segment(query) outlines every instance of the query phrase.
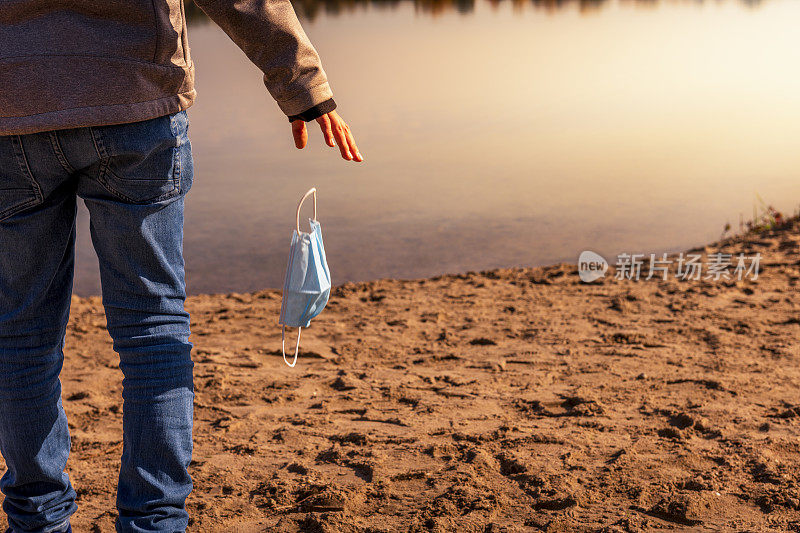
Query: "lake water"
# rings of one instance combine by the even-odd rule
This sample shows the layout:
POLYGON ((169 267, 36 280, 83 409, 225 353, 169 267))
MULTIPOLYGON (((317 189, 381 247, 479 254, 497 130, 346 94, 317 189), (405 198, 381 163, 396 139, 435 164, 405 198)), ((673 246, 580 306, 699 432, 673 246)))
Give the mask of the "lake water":
MULTIPOLYGON (((343 117, 350 123, 366 161, 360 165, 343 162, 313 129, 308 149, 294 149, 289 126, 262 85, 259 73, 216 25, 193 19, 189 32, 200 98, 189 113, 196 165, 195 184, 188 197, 185 239, 188 284, 190 293, 252 290, 281 285, 297 200, 309 186, 319 189, 319 217, 335 282, 390 277, 412 278, 451 272, 576 260, 579 251, 589 248, 612 258, 619 252, 651 253, 688 248, 718 238, 726 221, 738 225, 740 213, 750 217, 756 194, 790 214, 800 202, 800 41, 800 3, 795 0, 731 1, 478 2, 409 2, 305 4, 304 25, 321 55, 343 117)), ((99 294, 96 260, 89 241, 86 211, 80 211, 76 293, 99 294)))

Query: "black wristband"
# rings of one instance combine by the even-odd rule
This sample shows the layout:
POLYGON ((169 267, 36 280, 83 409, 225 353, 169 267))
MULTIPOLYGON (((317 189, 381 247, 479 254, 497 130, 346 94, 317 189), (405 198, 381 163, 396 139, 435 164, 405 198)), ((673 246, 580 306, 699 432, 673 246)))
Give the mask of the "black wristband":
POLYGON ((288 118, 290 122, 297 120, 302 120, 306 122, 312 121, 336 109, 336 104, 333 98, 316 105, 305 111, 299 114, 290 116, 288 118))

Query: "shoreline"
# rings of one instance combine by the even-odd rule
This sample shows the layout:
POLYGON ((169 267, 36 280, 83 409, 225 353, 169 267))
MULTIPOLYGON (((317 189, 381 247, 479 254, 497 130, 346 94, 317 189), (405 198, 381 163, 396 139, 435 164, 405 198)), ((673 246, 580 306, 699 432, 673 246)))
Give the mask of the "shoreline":
MULTIPOLYGON (((707 528, 774 531, 800 528, 800 359, 797 286, 800 281, 800 223, 794 219, 781 229, 734 237, 699 249, 762 252, 762 269, 756 281, 619 281, 610 270, 603 282, 581 284, 574 264, 465 273, 415 280, 380 280, 336 286, 328 307, 304 334, 296 369, 285 367, 280 354, 279 290, 190 296, 186 306, 192 315, 196 388, 194 490, 188 501, 193 531, 507 531, 631 531, 654 528, 707 528)), ((80 496, 73 526, 78 530, 112 530, 116 477, 121 451, 121 376, 109 340, 99 297, 74 298, 61 382, 74 445, 67 469, 80 496)))

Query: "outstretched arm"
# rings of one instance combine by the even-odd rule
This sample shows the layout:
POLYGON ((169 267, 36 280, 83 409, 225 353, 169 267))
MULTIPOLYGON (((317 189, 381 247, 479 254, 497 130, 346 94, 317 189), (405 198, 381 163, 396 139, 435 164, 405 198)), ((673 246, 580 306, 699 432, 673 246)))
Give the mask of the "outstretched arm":
POLYGON ((263 73, 265 85, 282 110, 291 119, 296 147, 301 148, 306 145, 305 121, 316 120, 320 123, 327 143, 332 146, 331 140, 338 144, 343 158, 358 161, 362 160, 347 126, 334 110, 336 106, 331 89, 317 53, 304 31, 289 0, 195 0, 196 4, 216 23, 221 27, 263 73))

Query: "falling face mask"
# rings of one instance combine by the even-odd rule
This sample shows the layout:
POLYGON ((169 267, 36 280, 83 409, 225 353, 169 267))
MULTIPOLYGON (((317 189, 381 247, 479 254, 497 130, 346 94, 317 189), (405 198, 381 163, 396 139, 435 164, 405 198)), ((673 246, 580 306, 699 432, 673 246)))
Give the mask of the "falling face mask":
POLYGON ((284 360, 291 368, 295 366, 299 349, 300 335, 302 328, 307 327, 311 320, 323 310, 328 300, 331 287, 330 274, 324 249, 321 228, 316 218, 316 189, 312 188, 303 196, 297 209, 296 228, 292 236, 287 268, 282 297, 282 302, 279 322, 282 326, 282 349, 284 360), (299 220, 301 207, 306 198, 312 194, 314 202, 314 218, 309 220, 311 231, 307 233, 300 230, 299 220), (288 361, 285 350, 285 327, 298 327, 298 333, 293 362, 288 361))

